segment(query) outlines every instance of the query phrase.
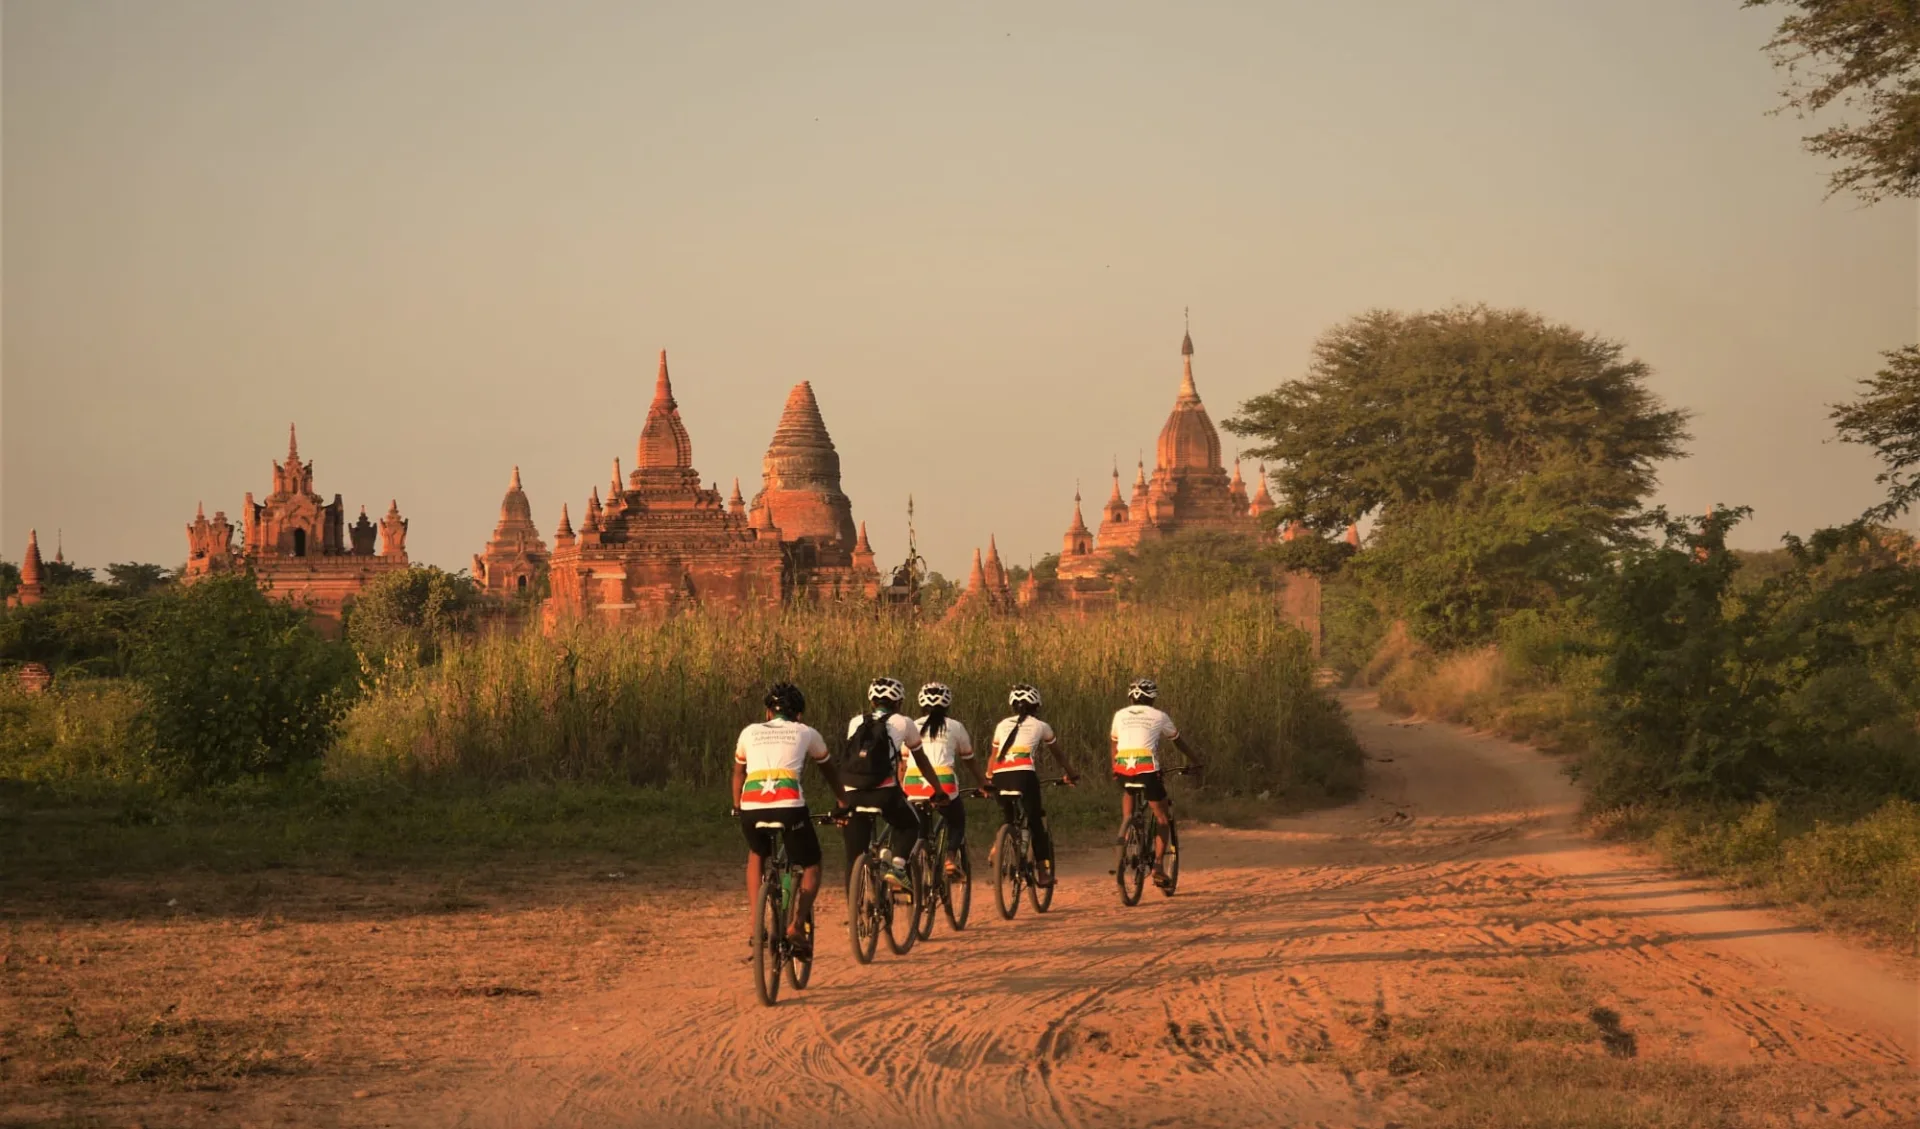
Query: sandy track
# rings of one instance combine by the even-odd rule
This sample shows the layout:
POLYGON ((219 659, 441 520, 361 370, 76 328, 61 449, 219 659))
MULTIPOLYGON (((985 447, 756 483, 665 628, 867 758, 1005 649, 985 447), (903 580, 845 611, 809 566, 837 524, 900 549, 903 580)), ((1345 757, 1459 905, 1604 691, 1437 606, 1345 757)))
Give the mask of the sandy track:
MULTIPOLYGON (((1634 1054, 1721 1066, 1816 1064, 1824 1081, 1799 1118, 1920 1122, 1920 1002, 1910 968, 1757 911, 1733 909, 1711 888, 1675 879, 1635 853, 1592 844, 1569 830, 1575 795, 1545 756, 1445 726, 1393 721, 1357 697, 1348 701, 1373 763, 1362 801, 1255 831, 1197 830, 1187 835, 1182 893, 1125 909, 1114 896, 1104 852, 1068 860, 1053 913, 1003 922, 977 897, 973 926, 957 937, 943 927, 909 957, 855 966, 839 934, 827 929, 813 987, 768 1010, 757 1005, 739 955, 745 910, 721 896, 658 923, 653 960, 613 990, 534 1018, 473 1056, 443 1093, 374 1095, 352 1118, 472 1126, 572 1125, 857 1126, 1419 1124, 1424 1108, 1387 1070, 1352 1069, 1352 1049, 1394 1023, 1436 1023, 1494 1005, 1513 967, 1573 972, 1614 1012, 1634 1054)), ((839 896, 823 896, 823 923, 843 910, 839 896)))

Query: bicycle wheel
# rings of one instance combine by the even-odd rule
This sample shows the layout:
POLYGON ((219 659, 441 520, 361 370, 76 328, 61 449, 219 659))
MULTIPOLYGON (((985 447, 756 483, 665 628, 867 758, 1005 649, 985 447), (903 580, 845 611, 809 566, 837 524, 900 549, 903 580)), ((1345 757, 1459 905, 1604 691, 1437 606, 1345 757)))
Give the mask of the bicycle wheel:
POLYGON ((1018 911, 1021 881, 1021 861, 1012 825, 1003 825, 996 837, 992 855, 995 874, 995 892, 998 909, 1003 919, 1012 920, 1018 911))
MULTIPOLYGON (((1053 899, 1054 885, 1043 886, 1030 878, 1027 885, 1028 900, 1036 912, 1043 913, 1049 910, 1053 899)), ((1037 875, 1040 869, 1040 859, 1030 857, 1028 861, 1030 874, 1037 875)), ((1053 875, 1056 881, 1058 875, 1053 875)))
POLYGON ((971 895, 971 870, 969 853, 964 844, 959 851, 960 876, 954 877, 945 872, 944 861, 940 864, 941 880, 945 891, 943 901, 947 918, 954 931, 964 930, 970 913, 971 895))
POLYGON ((848 897, 848 928, 855 958, 861 964, 870 964, 874 957, 878 940, 880 912, 874 888, 877 883, 870 861, 863 857, 856 861, 849 878, 848 897))
POLYGON ((936 851, 928 850, 924 845, 916 849, 913 867, 916 884, 920 887, 921 897, 914 916, 915 932, 920 941, 928 940, 932 934, 942 898, 940 865, 934 861, 936 851))
POLYGON ((777 1001, 782 975, 781 961, 783 952, 784 930, 775 882, 763 880, 756 901, 752 939, 756 994, 764 1005, 773 1006, 777 1001))
POLYGON ((1142 896, 1145 876, 1145 852, 1142 823, 1138 818, 1128 821, 1116 854, 1116 878, 1123 904, 1127 906, 1136 905, 1142 896))
POLYGON ((1179 872, 1179 849, 1177 844, 1170 842, 1166 853, 1163 858, 1162 867, 1167 876, 1167 882, 1160 888, 1163 895, 1170 897, 1176 892, 1179 872))
POLYGON ((903 956, 910 952, 918 938, 917 925, 923 899, 920 866, 911 856, 905 870, 909 888, 903 892, 883 882, 879 884, 884 917, 884 927, 890 952, 898 956, 903 956))

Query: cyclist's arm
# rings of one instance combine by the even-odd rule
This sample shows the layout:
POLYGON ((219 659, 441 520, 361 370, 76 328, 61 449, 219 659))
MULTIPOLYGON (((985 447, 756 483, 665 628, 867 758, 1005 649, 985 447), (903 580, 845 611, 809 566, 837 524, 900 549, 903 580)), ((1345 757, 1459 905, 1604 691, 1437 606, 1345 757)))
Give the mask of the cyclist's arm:
POLYGON ((1063 746, 1058 742, 1057 738, 1049 738, 1044 745, 1051 757, 1061 766, 1064 776, 1070 780, 1074 778, 1075 774, 1071 763, 1065 754, 1063 746))
POLYGON ((1174 746, 1183 756, 1189 768, 1197 763, 1197 758, 1189 747, 1179 735, 1175 735, 1171 739, 1174 746))
POLYGON ((745 787, 747 773, 746 764, 742 761, 736 760, 733 767, 731 791, 731 808, 736 812, 740 810, 740 799, 745 787))

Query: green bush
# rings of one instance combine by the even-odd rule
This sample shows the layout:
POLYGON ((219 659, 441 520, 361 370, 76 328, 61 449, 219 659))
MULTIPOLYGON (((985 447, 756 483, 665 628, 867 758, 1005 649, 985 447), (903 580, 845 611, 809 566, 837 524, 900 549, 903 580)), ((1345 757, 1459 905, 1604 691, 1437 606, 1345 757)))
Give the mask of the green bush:
POLYGON ((345 619, 346 636, 369 669, 393 662, 411 666, 433 662, 447 638, 472 628, 480 601, 478 589, 469 577, 428 566, 387 573, 370 582, 348 607, 345 619))
POLYGON ((204 579, 159 608, 138 651, 135 669, 146 699, 145 721, 151 736, 150 762, 162 778, 181 787, 203 787, 257 774, 281 774, 319 761, 332 741, 339 719, 351 696, 354 663, 347 646, 321 638, 303 611, 262 594, 250 574, 204 579))
POLYGON ((81 781, 133 782, 145 773, 145 758, 139 723, 144 704, 136 686, 128 681, 63 677, 43 693, 22 692, 11 676, 0 681, 0 776, 37 783, 63 783, 81 781))

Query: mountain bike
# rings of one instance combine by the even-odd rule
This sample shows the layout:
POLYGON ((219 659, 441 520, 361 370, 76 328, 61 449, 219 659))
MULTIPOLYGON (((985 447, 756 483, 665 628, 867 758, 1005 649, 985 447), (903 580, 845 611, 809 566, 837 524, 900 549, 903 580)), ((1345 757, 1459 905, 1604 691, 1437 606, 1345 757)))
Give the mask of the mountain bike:
MULTIPOLYGON (((1155 845, 1158 840, 1159 820, 1144 796, 1145 784, 1122 780, 1122 787, 1135 793, 1132 816, 1124 827, 1116 855, 1115 875, 1123 905, 1135 906, 1142 896, 1147 876, 1155 868, 1155 845)), ((1162 868, 1168 878, 1160 887, 1163 894, 1171 898, 1177 889, 1179 866, 1177 830, 1177 826, 1168 828, 1168 846, 1162 868)), ((1177 770, 1161 770, 1163 776, 1193 774, 1199 766, 1190 765, 1177 770)))
MULTIPOLYGON (((914 861, 919 874, 918 883, 925 892, 915 917, 916 934, 920 940, 930 939, 939 911, 943 909, 951 927, 956 931, 964 930, 970 913, 971 895, 971 866, 968 851, 964 843, 958 850, 960 875, 956 877, 948 872, 945 862, 950 847, 945 820, 929 800, 913 800, 912 804, 924 827, 939 825, 934 835, 923 839, 914 861)), ((959 803, 967 796, 985 794, 977 791, 956 793, 948 802, 959 803)))
POLYGON ((896 955, 907 955, 916 940, 916 921, 925 896, 917 856, 924 853, 924 839, 915 845, 915 856, 908 859, 909 890, 901 891, 888 886, 883 875, 892 868, 882 857, 882 851, 891 838, 891 829, 876 806, 856 806, 852 812, 874 816, 872 834, 863 854, 855 861, 848 878, 848 931, 856 960, 862 964, 872 963, 879 938, 884 932, 890 950, 896 955))
MULTIPOLYGON (((797 951, 786 935, 797 908, 802 868, 790 862, 780 821, 756 822, 757 829, 773 831, 774 852, 762 865, 761 880, 754 910, 752 944, 756 994, 766 1007, 776 1004, 783 975, 795 990, 804 989, 810 980, 813 958, 811 947, 813 923, 802 923, 810 944, 804 953, 797 951)), ((829 822, 829 817, 817 815, 811 817, 815 823, 829 822)))
MULTIPOLYGON (((1036 882, 1037 862, 1032 853, 1032 831, 1028 824, 1024 804, 1012 805, 1012 821, 1004 823, 996 835, 990 858, 995 872, 995 890, 997 907, 1003 919, 1012 920, 1017 912, 1023 888, 1034 911, 1044 913, 1051 907, 1054 886, 1041 886, 1036 882)), ((999 797, 1017 798, 1022 795, 1019 789, 993 789, 999 797)), ((1041 780, 1041 787, 1064 786, 1066 779, 1041 780)))

